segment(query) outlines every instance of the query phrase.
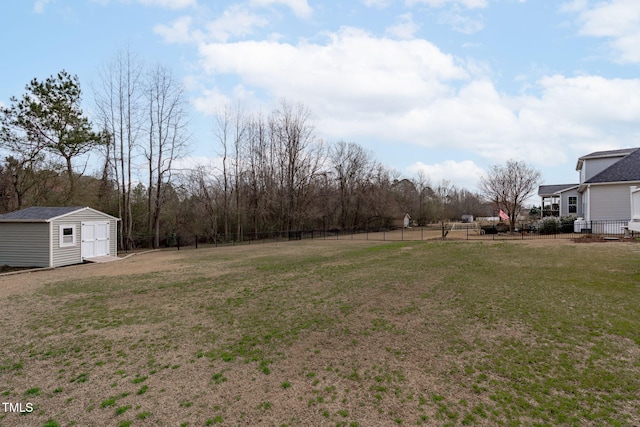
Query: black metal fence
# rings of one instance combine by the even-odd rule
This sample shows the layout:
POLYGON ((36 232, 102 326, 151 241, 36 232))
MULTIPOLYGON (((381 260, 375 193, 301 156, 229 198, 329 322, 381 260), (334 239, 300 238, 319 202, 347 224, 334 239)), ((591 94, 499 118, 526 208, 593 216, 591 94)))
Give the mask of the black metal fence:
MULTIPOLYGON (((478 224, 436 224, 422 227, 400 228, 341 229, 277 231, 256 232, 240 234, 229 234, 226 238, 222 235, 187 235, 169 234, 160 239, 158 248, 196 248, 259 244, 288 241, 313 239, 328 240, 412 241, 433 240, 522 240, 545 239, 575 239, 589 235, 610 239, 640 238, 640 234, 631 232, 627 228, 628 220, 616 221, 582 221, 554 226, 535 224, 520 224, 513 231, 503 224, 482 225, 478 224)), ((140 235, 125 243, 124 248, 118 249, 127 252, 154 248, 152 236, 140 235)))

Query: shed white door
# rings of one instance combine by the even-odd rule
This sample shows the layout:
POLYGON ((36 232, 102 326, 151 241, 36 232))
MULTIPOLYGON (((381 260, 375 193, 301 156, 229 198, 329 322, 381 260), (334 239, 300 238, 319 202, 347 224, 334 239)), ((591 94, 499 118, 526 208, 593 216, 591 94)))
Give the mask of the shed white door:
POLYGON ((101 256, 110 255, 109 250, 109 239, 110 225, 108 221, 104 222, 83 222, 81 229, 81 237, 82 241, 81 248, 81 255, 83 259, 101 256))

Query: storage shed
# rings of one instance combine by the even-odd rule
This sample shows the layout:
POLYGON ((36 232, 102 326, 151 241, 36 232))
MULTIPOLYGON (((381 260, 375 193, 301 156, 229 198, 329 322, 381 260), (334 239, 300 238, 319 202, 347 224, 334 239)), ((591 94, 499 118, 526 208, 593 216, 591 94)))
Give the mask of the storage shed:
POLYGON ((0 265, 15 267, 56 267, 80 263, 97 256, 117 256, 117 218, 88 207, 32 207, 0 215, 0 265))

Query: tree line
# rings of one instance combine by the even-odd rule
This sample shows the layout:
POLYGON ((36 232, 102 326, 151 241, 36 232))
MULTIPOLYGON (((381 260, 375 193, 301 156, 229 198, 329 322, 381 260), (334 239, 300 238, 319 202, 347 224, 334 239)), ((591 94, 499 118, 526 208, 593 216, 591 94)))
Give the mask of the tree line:
POLYGON ((433 183, 422 173, 410 179, 377 161, 372 153, 356 143, 342 141, 327 143, 316 134, 309 108, 283 98, 269 114, 249 112, 240 105, 223 105, 216 111, 210 146, 218 161, 215 165, 178 170, 174 164, 187 153, 190 135, 184 88, 167 67, 159 65, 148 67, 127 49, 118 53, 101 70, 99 82, 94 88, 95 110, 92 124, 80 108, 81 92, 78 78, 63 71, 41 82, 33 78, 21 98, 13 97, 9 106, 0 109, 0 146, 5 154, 0 164, 0 209, 3 213, 31 206, 91 206, 119 218, 119 245, 126 248, 138 235, 152 236, 156 248, 167 234, 216 236, 225 240, 251 238, 264 231, 287 231, 305 229, 367 229, 392 226, 408 212, 418 225, 440 221, 459 220, 464 213, 479 216, 492 215, 496 200, 487 202, 478 194, 445 181, 433 183), (88 153, 101 160, 99 172, 88 173, 88 153))

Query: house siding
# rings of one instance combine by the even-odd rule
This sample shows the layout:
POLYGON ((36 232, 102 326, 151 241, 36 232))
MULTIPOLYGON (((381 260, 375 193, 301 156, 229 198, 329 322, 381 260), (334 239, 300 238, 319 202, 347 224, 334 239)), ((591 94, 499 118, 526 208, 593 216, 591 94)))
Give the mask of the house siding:
POLYGON ((568 191, 561 193, 560 210, 560 216, 567 216, 569 215, 582 216, 582 206, 581 199, 579 196, 577 189, 568 191), (569 197, 576 197, 577 199, 576 212, 569 212, 569 197))
POLYGON ((580 176, 580 183, 585 182, 614 164, 623 158, 624 156, 618 157, 613 157, 594 159, 589 159, 584 161, 583 167, 580 176))
POLYGON ((0 265, 8 265, 14 267, 49 267, 50 244, 49 243, 49 223, 0 223, 0 265))
POLYGON ((616 184, 612 185, 590 185, 590 211, 589 220, 629 220, 631 206, 630 205, 630 184, 616 184))

